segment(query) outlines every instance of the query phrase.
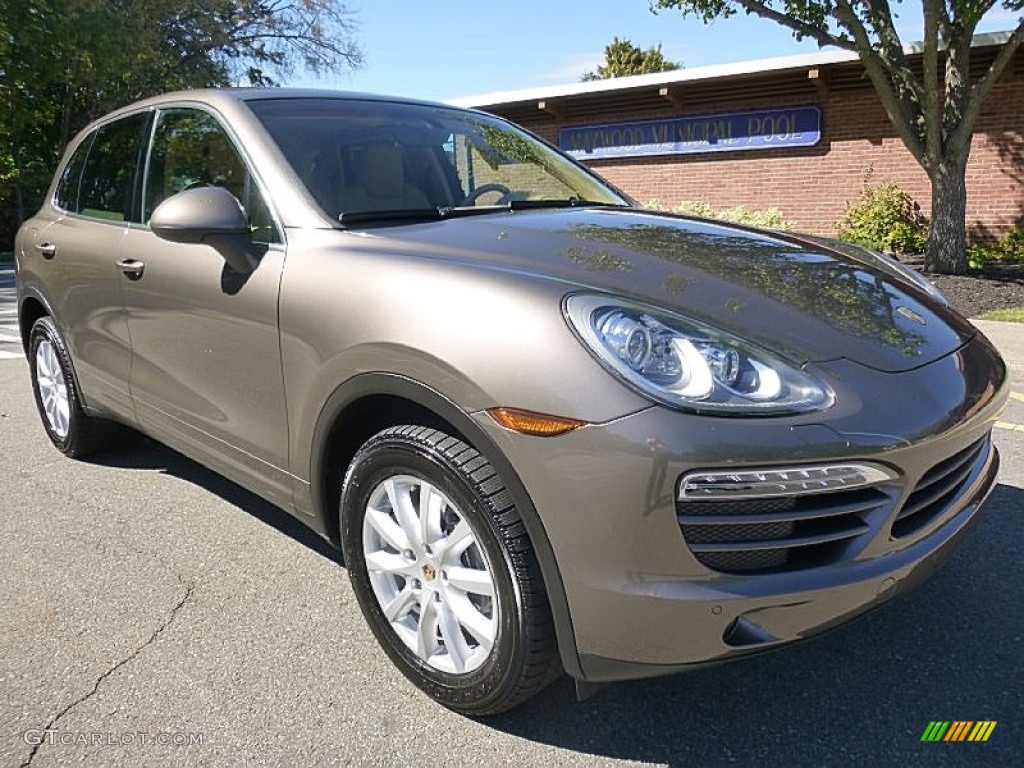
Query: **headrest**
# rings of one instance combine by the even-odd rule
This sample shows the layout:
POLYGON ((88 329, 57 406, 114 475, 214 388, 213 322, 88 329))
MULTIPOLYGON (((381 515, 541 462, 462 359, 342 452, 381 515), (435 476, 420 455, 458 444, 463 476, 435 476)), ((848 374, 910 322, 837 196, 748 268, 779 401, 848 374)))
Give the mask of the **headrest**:
POLYGON ((404 166, 400 150, 394 145, 387 143, 374 143, 366 146, 358 159, 356 171, 357 180, 372 197, 402 197, 405 187, 404 166))

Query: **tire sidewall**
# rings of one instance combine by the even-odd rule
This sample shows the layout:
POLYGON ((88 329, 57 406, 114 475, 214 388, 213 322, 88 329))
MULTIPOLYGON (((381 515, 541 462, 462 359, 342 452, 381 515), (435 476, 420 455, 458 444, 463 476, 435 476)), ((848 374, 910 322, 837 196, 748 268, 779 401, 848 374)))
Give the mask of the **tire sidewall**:
POLYGON ((515 683, 522 662, 523 646, 520 635, 522 602, 518 586, 512 575, 514 568, 510 555, 500 541, 489 506, 455 466, 441 453, 412 440, 389 434, 384 440, 372 440, 357 453, 346 475, 340 506, 340 529, 345 562, 358 602, 373 632, 389 657, 412 682, 441 703, 456 709, 486 707, 487 703, 502 698, 507 688, 515 683), (371 493, 387 477, 401 474, 414 476, 433 484, 448 497, 471 527, 494 579, 498 606, 498 626, 493 651, 481 667, 468 673, 455 675, 432 668, 406 646, 383 614, 369 579, 363 549, 363 528, 366 505, 371 493))

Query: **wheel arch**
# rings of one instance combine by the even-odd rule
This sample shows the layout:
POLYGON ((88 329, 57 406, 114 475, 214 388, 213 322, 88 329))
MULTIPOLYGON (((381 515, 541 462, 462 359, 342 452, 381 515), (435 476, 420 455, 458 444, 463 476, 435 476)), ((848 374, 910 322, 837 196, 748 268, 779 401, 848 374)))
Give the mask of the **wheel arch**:
POLYGON ((367 373, 354 377, 336 389, 322 409, 314 430, 310 462, 310 489, 313 512, 320 528, 335 545, 339 545, 338 509, 342 478, 356 451, 370 437, 385 428, 410 423, 442 430, 464 441, 484 456, 498 472, 515 501, 537 557, 554 622, 560 658, 565 671, 575 678, 582 676, 568 604, 559 568, 542 522, 527 491, 511 464, 497 446, 471 416, 435 390, 408 377, 386 373, 367 373))
POLYGON ((70 347, 68 347, 65 332, 57 316, 46 299, 35 290, 27 290, 18 307, 19 332, 27 359, 31 340, 31 331, 36 322, 43 317, 50 317, 58 331, 64 341, 75 391, 82 409, 91 416, 96 416, 97 412, 89 405, 87 396, 82 389, 70 347))
POLYGON ((36 321, 45 316, 55 317, 42 299, 33 293, 23 299, 19 308, 19 329, 24 351, 28 355, 31 330, 36 321))

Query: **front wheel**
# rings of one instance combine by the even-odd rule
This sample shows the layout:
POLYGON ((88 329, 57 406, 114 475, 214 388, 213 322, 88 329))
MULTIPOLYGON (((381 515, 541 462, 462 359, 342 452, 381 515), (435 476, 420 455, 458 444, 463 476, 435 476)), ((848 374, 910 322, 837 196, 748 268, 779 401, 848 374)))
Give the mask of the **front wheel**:
POLYGON ((340 509, 342 545, 353 588, 362 610, 380 644, 403 673, 438 702, 463 714, 484 715, 505 711, 541 690, 551 679, 556 660, 554 632, 548 602, 533 551, 516 507, 494 469, 478 452, 460 440, 433 429, 405 426, 383 430, 364 444, 353 459, 345 478, 340 509))
POLYGON ((36 320, 30 332, 29 362, 35 400, 43 426, 49 439, 61 452, 70 457, 80 457, 110 446, 123 437, 126 430, 117 424, 89 416, 83 409, 72 371, 71 358, 54 321, 45 316, 36 320))

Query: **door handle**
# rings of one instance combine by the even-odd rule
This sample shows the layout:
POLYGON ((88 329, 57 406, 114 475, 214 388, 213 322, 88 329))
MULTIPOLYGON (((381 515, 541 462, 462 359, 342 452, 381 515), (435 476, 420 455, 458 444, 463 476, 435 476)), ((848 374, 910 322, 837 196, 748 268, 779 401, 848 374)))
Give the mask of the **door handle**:
POLYGON ((137 280, 143 276, 145 266, 143 262, 133 259, 121 259, 115 263, 127 277, 132 280, 137 280))
POLYGON ((57 248, 56 244, 45 242, 43 243, 36 243, 34 247, 41 255, 45 260, 53 259, 56 254, 57 248))

